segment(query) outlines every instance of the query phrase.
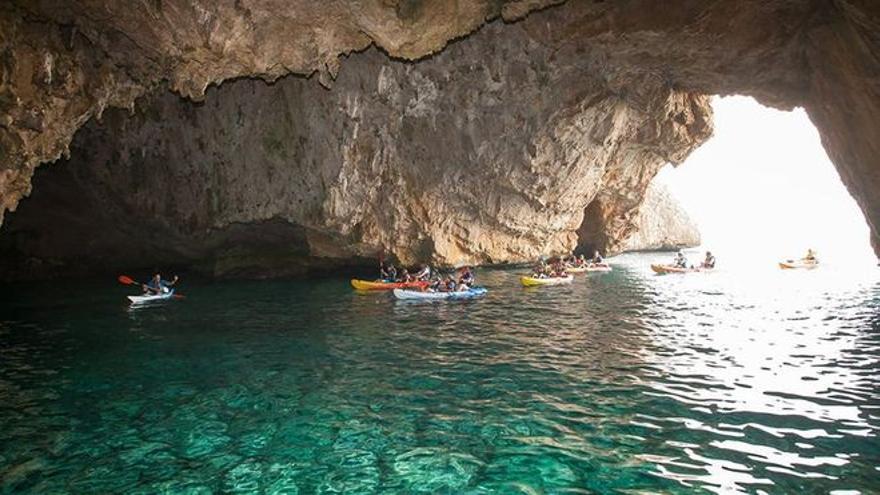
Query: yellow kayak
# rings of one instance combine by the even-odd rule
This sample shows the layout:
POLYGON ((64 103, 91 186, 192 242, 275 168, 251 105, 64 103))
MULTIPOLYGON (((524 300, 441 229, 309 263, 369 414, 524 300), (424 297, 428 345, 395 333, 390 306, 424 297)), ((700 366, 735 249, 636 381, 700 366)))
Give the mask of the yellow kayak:
POLYGON ((573 281, 574 277, 572 275, 568 275, 564 277, 535 278, 528 276, 521 276, 520 280, 523 286, 528 287, 550 285, 560 285, 570 283, 573 281))

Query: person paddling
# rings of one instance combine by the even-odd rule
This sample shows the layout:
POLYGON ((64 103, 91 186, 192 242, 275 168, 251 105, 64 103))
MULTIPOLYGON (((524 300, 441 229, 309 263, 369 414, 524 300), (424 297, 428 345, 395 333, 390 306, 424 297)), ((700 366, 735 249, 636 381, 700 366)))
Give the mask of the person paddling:
POLYGON ((461 284, 463 284, 469 287, 473 286, 474 280, 474 275, 472 271, 471 271, 469 267, 464 267, 460 275, 459 282, 461 284))
POLYGON ((598 250, 595 250, 592 258, 589 262, 593 265, 600 265, 604 263, 604 258, 603 258, 598 250))
POLYGON ((390 264, 380 266, 380 278, 387 281, 392 281, 396 280, 397 275, 397 271, 393 264, 389 263, 390 264))
POLYGON ((400 282, 406 283, 413 282, 414 280, 413 276, 410 274, 406 268, 402 268, 401 272, 399 274, 397 281, 400 282))
POLYGON ((179 277, 175 275, 171 281, 169 282, 161 278, 161 274, 157 272, 147 284, 142 284, 142 287, 145 294, 158 295, 169 292, 169 288, 175 285, 179 279, 179 277))
POLYGON ((673 263, 674 266, 680 268, 687 268, 687 263, 688 265, 687 259, 684 255, 682 251, 678 251, 673 263))
POLYGON ((418 272, 414 276, 416 280, 422 281, 426 281, 430 279, 431 275, 431 268, 427 264, 423 264, 418 272))
POLYGON ((714 269, 716 260, 714 256, 710 251, 706 251, 705 258, 701 265, 702 268, 709 269, 714 269))
POLYGON ((810 248, 809 248, 806 255, 804 256, 803 261, 810 263, 817 263, 817 259, 814 251, 810 248))

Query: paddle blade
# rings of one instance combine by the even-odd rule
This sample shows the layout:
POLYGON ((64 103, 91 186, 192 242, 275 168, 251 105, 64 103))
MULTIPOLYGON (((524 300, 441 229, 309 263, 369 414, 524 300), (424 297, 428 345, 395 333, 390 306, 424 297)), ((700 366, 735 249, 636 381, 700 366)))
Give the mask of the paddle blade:
POLYGON ((123 284, 128 285, 136 284, 138 282, 136 282, 132 279, 130 277, 123 275, 118 276, 118 281, 123 284))
POLYGON ((181 294, 174 294, 174 296, 172 296, 176 299, 185 299, 185 296, 181 294))

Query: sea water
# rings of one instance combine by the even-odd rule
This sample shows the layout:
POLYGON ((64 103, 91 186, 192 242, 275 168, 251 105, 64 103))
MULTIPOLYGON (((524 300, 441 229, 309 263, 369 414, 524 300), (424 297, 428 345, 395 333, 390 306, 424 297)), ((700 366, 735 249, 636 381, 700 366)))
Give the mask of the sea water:
POLYGON ((522 288, 516 270, 477 270, 478 282, 490 289, 486 298, 469 301, 403 302, 384 292, 357 293, 343 277, 292 281, 197 283, 183 278, 179 291, 186 299, 132 308, 124 300, 131 290, 107 280, 78 283, 28 284, 3 289, 0 305, 0 493, 528 493, 878 493, 880 485, 880 270, 872 265, 786 272, 770 264, 745 271, 719 266, 715 273, 655 276, 648 265, 670 256, 638 254, 615 257, 613 273, 578 276, 570 286, 522 288))

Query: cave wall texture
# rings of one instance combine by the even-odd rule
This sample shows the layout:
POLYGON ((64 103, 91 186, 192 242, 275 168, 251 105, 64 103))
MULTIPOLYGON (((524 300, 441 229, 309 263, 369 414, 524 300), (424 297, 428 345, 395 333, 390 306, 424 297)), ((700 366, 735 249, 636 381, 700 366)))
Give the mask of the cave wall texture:
POLYGON ((380 250, 405 262, 480 263, 516 261, 589 243, 614 253, 632 236, 648 184, 665 162, 680 163, 713 132, 708 94, 746 94, 779 109, 805 106, 844 182, 865 213, 878 249, 880 114, 880 3, 868 1, 499 1, 286 2, 267 0, 212 2, 161 0, 138 2, 23 0, 0 5, 0 210, 14 210, 35 181, 37 191, 0 229, 0 251, 20 254, 6 257, 5 265, 50 270, 63 265, 112 264, 181 260, 204 263, 213 274, 240 274, 269 264, 290 265, 291 258, 315 260, 373 258, 380 250), (51 166, 35 167, 64 155, 70 158, 51 166))

